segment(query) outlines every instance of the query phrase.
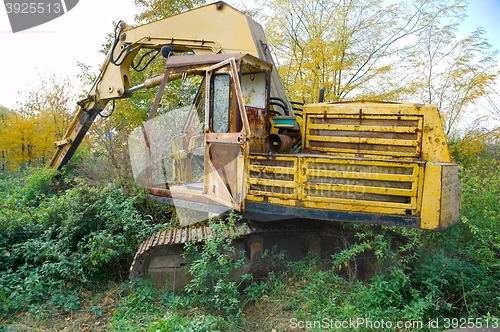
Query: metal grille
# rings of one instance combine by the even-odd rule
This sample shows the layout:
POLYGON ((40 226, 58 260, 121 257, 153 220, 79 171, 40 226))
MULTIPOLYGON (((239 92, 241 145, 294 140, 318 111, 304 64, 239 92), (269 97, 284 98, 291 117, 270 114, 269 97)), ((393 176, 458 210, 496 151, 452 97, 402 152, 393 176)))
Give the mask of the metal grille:
POLYGON ((386 115, 346 115, 308 114, 306 122, 306 139, 305 146, 308 150, 361 155, 397 156, 419 158, 421 151, 422 116, 386 115))
POLYGON ((417 197, 419 166, 415 163, 402 163, 340 159, 327 159, 305 158, 302 163, 305 170, 304 182, 302 186, 303 190, 301 197, 305 201, 312 201, 328 203, 335 203, 351 205, 402 209, 411 211, 417 207, 417 197))
POLYGON ((273 197, 290 198, 297 198, 297 183, 296 178, 297 158, 285 157, 278 157, 271 159, 264 157, 251 156, 250 160, 249 171, 250 176, 249 181, 249 194, 254 195, 264 195, 273 197))

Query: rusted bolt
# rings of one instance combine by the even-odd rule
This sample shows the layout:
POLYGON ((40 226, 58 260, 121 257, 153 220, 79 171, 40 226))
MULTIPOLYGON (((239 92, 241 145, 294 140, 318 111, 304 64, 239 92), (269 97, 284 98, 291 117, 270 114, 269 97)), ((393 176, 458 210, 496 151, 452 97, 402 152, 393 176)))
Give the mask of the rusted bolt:
POLYGON ((225 4, 223 1, 220 1, 216 3, 216 9, 218 10, 222 10, 224 8, 225 4))

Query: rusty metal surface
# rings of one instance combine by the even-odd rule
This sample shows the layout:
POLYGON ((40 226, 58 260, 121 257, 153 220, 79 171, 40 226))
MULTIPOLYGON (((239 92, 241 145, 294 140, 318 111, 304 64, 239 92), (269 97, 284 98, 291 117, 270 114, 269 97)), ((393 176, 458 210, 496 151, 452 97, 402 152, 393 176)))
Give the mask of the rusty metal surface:
POLYGON ((265 153, 265 139, 269 136, 270 126, 269 118, 269 114, 267 110, 268 106, 264 109, 256 108, 257 107, 245 106, 248 122, 250 127, 249 140, 249 149, 250 153, 265 153))
POLYGON ((205 195, 199 190, 191 190, 183 186, 173 186, 169 189, 155 187, 147 189, 148 194, 157 197, 174 198, 179 201, 185 201, 186 204, 195 203, 202 203, 211 205, 216 206, 224 206, 220 201, 216 200, 209 196, 205 195))
POLYGON ((239 132, 235 132, 237 133, 207 133, 205 137, 206 137, 207 142, 223 143, 236 144, 240 144, 244 142, 244 136, 239 132))
POLYGON ((267 151, 274 153, 283 152, 289 152, 291 149, 293 144, 292 139, 291 137, 286 135, 280 134, 272 134, 267 137, 266 142, 266 147, 267 151))
POLYGON ((199 55, 173 56, 167 59, 167 68, 173 68, 193 66, 200 66, 211 65, 216 64, 229 59, 233 58, 237 61, 246 56, 254 58, 253 56, 245 54, 210 54, 206 55, 199 55))
POLYGON ((339 156, 360 156, 376 159, 420 160, 433 162, 450 163, 451 160, 439 112, 436 105, 424 105, 409 103, 395 103, 358 101, 341 103, 305 105, 303 115, 305 124, 302 128, 303 144, 303 151, 316 151, 339 156))
POLYGON ((59 170, 71 159, 76 150, 88 131, 91 125, 94 121, 98 113, 96 110, 92 109, 89 110, 79 107, 77 114, 73 120, 63 139, 56 144, 56 151, 52 158, 50 165, 53 168, 59 170))
POLYGON ((351 153, 355 154, 419 158, 421 149, 422 116, 380 115, 315 114, 306 114, 306 149, 336 153, 351 153))
POLYGON ((422 162, 373 160, 360 158, 343 158, 324 155, 320 156, 311 154, 279 155, 261 155, 250 155, 248 169, 248 201, 265 202, 280 205, 303 207, 318 209, 404 215, 410 212, 415 215, 420 212, 419 198, 422 191, 421 185, 422 162))

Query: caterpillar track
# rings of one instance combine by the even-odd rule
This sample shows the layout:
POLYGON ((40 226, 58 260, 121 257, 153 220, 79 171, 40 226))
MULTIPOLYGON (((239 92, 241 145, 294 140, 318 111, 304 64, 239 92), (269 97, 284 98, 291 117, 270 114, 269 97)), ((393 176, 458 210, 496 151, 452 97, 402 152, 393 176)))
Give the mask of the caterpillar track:
MULTIPOLYGON (((287 260, 298 260, 307 252, 321 253, 320 224, 311 224, 305 228, 295 221, 278 222, 271 225, 247 221, 243 223, 236 223, 232 228, 225 231, 225 238, 232 234, 237 234, 237 238, 232 242, 237 252, 245 250, 245 265, 232 275, 232 279, 240 280, 245 273, 250 273, 256 278, 264 277, 274 267, 261 260, 264 250, 271 250, 285 251, 287 260)), ((174 228, 156 232, 141 244, 135 255, 130 271, 130 280, 140 278, 145 279, 149 278, 159 287, 168 287, 174 290, 183 288, 191 279, 188 270, 188 263, 183 256, 185 244, 189 242, 196 243, 201 243, 215 235, 210 226, 205 225, 196 227, 174 228)), ((237 253, 228 253, 229 258, 236 259, 237 253)))

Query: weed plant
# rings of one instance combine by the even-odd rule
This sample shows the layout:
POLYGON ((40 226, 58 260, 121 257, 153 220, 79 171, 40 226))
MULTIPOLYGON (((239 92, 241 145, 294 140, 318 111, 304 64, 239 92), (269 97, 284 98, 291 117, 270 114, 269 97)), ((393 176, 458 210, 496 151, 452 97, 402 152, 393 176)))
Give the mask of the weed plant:
POLYGON ((138 214, 135 208, 138 198, 125 196, 120 189, 111 184, 100 187, 92 187, 77 179, 72 180, 73 186, 65 191, 55 194, 53 181, 54 171, 47 169, 32 169, 28 175, 4 177, 0 194, 0 288, 0 314, 12 315, 22 311, 41 311, 74 310, 79 307, 80 298, 76 295, 81 288, 94 288, 110 280, 126 279, 129 265, 137 246, 152 230, 152 225, 138 214), (8 185, 15 182, 16 186, 8 185))
MULTIPOLYGON (((186 247, 186 258, 190 263, 191 282, 184 292, 171 293, 156 289, 146 282, 123 282, 123 295, 115 305, 114 312, 104 331, 243 331, 251 328, 285 330, 290 328, 290 320, 315 321, 330 318, 338 321, 362 318, 373 321, 420 321, 425 323, 438 319, 476 319, 493 322, 500 317, 500 207, 499 200, 500 164, 497 159, 470 159, 460 167, 460 177, 463 188, 462 218, 458 224, 445 231, 437 233, 412 229, 381 227, 376 229, 361 225, 346 225, 349 231, 358 234, 356 243, 334 254, 327 265, 314 255, 293 263, 279 262, 289 268, 284 275, 270 274, 266 281, 255 281, 245 277, 244 285, 236 282, 232 275, 245 263, 242 254, 235 249, 232 240, 238 236, 232 226, 240 220, 234 215, 225 221, 217 220, 211 223, 215 236, 199 246, 191 242, 186 247), (359 279, 358 257, 370 252, 375 268, 370 279, 359 279), (271 317, 281 317, 281 323, 271 317)), ((91 186, 78 179, 71 180, 72 188, 58 193, 52 190, 54 172, 47 169, 32 169, 16 174, 0 172, 0 310, 4 322, 14 322, 18 314, 28 311, 47 319, 54 312, 71 312, 84 310, 80 294, 86 289, 104 287, 106 280, 124 280, 133 254, 142 240, 159 227, 154 221, 168 222, 168 217, 158 218, 163 208, 146 203, 144 193, 131 198, 113 183, 91 186)), ((443 330, 424 326, 405 329, 405 331, 430 331, 443 330)), ((368 327, 360 327, 358 331, 374 331, 368 327)), ((311 331, 323 330, 312 326, 311 331)))

